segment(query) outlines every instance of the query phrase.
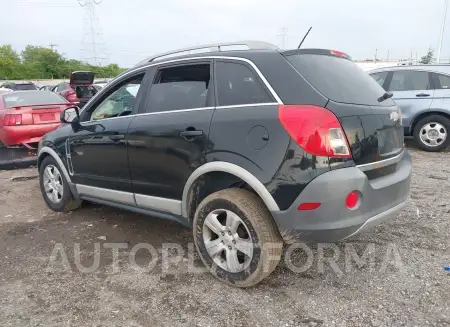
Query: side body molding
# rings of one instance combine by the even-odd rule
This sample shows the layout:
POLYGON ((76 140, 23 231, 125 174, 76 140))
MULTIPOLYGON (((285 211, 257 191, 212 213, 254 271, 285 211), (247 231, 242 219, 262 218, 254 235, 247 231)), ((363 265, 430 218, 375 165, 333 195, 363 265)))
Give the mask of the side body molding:
POLYGON ((196 180, 204 174, 217 171, 229 173, 238 177, 244 181, 256 191, 270 211, 273 212, 280 211, 279 207, 265 186, 252 174, 243 168, 234 164, 220 161, 210 162, 203 165, 198 168, 191 174, 186 183, 183 191, 182 200, 182 213, 183 217, 188 218, 188 212, 190 193, 196 180))
POLYGON ((45 146, 39 150, 38 157, 38 161, 40 164, 42 154, 45 153, 49 154, 50 155, 55 159, 63 173, 66 179, 70 184, 71 182, 71 180, 69 174, 60 157, 52 148, 45 146))

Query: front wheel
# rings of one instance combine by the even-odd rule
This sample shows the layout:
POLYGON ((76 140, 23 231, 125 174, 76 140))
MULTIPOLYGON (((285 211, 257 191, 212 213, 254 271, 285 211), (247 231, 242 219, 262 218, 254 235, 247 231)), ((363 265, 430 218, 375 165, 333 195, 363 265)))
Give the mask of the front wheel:
POLYGON ((442 115, 430 115, 420 120, 416 125, 413 132, 415 141, 420 148, 426 151, 432 152, 436 152, 444 149, 448 146, 450 139, 447 134, 450 132, 450 120, 442 115))
POLYGON ((39 167, 40 187, 44 200, 51 209, 58 212, 75 210, 77 208, 81 206, 81 201, 74 199, 67 181, 58 164, 54 158, 48 155, 43 161, 39 167))
POLYGON ((269 275, 277 266, 281 258, 283 244, 278 230, 270 213, 263 202, 255 193, 242 189, 233 188, 219 191, 208 196, 202 201, 196 211, 193 224, 194 241, 201 260, 213 275, 220 280, 231 285, 239 287, 247 287, 255 285, 269 275))

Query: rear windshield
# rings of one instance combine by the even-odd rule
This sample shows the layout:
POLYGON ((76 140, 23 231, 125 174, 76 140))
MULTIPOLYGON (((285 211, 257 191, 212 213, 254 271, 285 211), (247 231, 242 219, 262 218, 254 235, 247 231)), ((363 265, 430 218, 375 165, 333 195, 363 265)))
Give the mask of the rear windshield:
POLYGON ((378 102, 378 98, 384 94, 385 92, 381 86, 363 70, 350 60, 326 55, 303 54, 288 55, 286 58, 308 82, 312 84, 317 90, 330 99, 337 102, 379 106, 390 106, 395 105, 391 99, 384 100, 382 103, 378 102))
POLYGON ((32 84, 15 84, 14 89, 17 90, 21 91, 22 90, 36 90, 38 89, 37 86, 31 83, 32 84))
POLYGON ((27 106, 47 104, 61 104, 67 102, 58 95, 52 92, 44 91, 24 91, 22 92, 14 92, 2 95, 3 100, 6 108, 17 106, 27 106))

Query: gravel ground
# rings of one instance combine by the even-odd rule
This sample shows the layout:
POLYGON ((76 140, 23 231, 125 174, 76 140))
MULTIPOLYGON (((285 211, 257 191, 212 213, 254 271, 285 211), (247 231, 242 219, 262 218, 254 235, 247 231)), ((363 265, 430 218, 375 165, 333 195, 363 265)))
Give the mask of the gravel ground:
MULTIPOLYGON (((190 231, 177 224, 151 218, 111 208, 90 204, 72 213, 54 213, 47 208, 40 194, 34 169, 0 172, 0 320, 1 326, 203 326, 450 326, 450 275, 442 267, 450 264, 450 181, 450 153, 425 153, 410 147, 414 165, 411 195, 412 201, 400 216, 346 242, 333 245, 309 245, 312 262, 310 269, 296 273, 290 267, 304 267, 308 257, 303 250, 294 250, 269 278, 252 289, 235 289, 219 282, 209 274, 187 270, 192 239, 190 231), (173 249, 168 252, 168 260, 181 260, 168 266, 162 250, 169 243, 178 244, 178 250, 173 249), (366 264, 359 266, 349 257, 352 248, 361 256, 365 254, 366 264), (148 250, 130 251, 138 243, 149 243, 156 252, 151 256, 148 250), (120 243, 128 249, 120 249, 115 261, 107 243, 120 243), (341 253, 335 264, 320 259, 334 254, 341 253), (95 265, 96 258, 100 259, 98 269, 78 269, 95 265), (129 264, 130 252, 137 264, 129 264), (154 263, 154 269, 147 269, 148 263, 154 263)), ((202 267, 198 259, 194 257, 194 266, 198 269, 202 267)))

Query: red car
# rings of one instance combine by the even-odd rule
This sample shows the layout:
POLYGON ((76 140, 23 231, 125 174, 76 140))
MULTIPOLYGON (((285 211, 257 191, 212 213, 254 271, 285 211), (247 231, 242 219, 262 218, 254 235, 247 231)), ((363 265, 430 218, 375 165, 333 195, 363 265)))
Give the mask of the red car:
POLYGON ((7 146, 16 146, 21 145, 31 149, 36 148, 39 141, 45 134, 59 127, 60 123, 60 112, 68 107, 72 105, 62 97, 52 92, 44 91, 19 91, 2 94, 0 94, 0 142, 7 146))
POLYGON ((97 89, 93 85, 94 77, 94 73, 86 71, 78 71, 71 74, 69 83, 65 82, 59 84, 54 87, 52 91, 60 95, 70 102, 76 105, 81 108, 91 97, 97 93, 97 89))

